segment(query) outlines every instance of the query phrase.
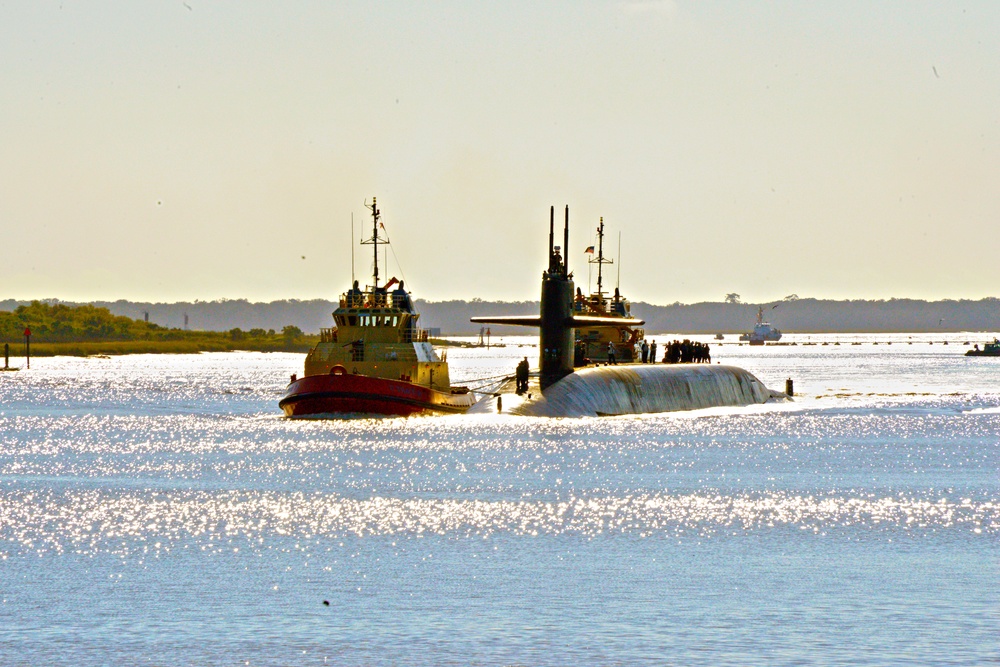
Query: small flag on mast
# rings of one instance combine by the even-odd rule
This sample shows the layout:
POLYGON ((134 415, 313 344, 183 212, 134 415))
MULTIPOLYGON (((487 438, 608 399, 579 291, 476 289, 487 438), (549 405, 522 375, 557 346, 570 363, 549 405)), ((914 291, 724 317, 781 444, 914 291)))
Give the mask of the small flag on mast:
POLYGON ((585 254, 594 254, 595 250, 594 246, 592 245, 588 247, 587 247, 585 251, 584 250, 585 254))

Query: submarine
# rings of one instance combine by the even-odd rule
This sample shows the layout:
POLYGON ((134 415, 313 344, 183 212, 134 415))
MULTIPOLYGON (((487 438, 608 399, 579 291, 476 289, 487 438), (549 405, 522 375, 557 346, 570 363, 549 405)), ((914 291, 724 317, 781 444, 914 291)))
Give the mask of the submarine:
MULTIPOLYGON (((757 377, 742 368, 727 365, 635 363, 589 366, 577 369, 574 364, 575 328, 640 326, 645 323, 642 319, 575 314, 573 309, 575 286, 567 261, 554 242, 555 208, 550 208, 549 251, 548 268, 543 272, 539 315, 470 317, 474 323, 537 327, 539 331, 539 373, 527 392, 515 393, 513 382, 507 382, 491 397, 478 402, 469 413, 499 411, 528 416, 561 417, 610 416, 669 412, 717 407, 737 407, 764 403, 773 398, 786 398, 785 394, 768 389, 757 377)), ((564 249, 569 245, 569 205, 565 208, 564 249)))

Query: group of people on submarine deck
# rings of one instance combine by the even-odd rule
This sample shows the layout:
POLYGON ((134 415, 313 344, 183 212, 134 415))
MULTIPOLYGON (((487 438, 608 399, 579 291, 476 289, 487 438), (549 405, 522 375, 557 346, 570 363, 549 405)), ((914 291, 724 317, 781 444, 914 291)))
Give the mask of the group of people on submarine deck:
MULTIPOLYGON (((706 343, 685 339, 681 341, 675 340, 666 344, 663 356, 660 362, 668 364, 687 363, 711 363, 710 346, 706 343)), ((655 340, 649 342, 642 340, 638 347, 638 355, 632 356, 642 363, 657 363, 657 344, 655 340)), ((609 341, 607 347, 607 364, 618 365, 619 352, 624 352, 624 344, 609 341)), ((584 366, 597 362, 584 356, 585 346, 578 342, 575 366, 584 366)), ((524 363, 520 362, 518 368, 524 363)))
POLYGON ((667 344, 663 360, 664 363, 711 363, 710 346, 706 343, 697 342, 686 339, 682 341, 675 340, 667 344))

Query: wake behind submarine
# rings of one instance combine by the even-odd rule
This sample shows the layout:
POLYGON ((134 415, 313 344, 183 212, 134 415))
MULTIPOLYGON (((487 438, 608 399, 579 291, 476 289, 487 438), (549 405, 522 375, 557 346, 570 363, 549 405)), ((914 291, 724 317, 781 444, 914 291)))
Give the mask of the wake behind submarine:
MULTIPOLYGON (((515 394, 509 381, 491 400, 481 400, 470 412, 493 411, 502 405, 505 412, 530 416, 563 417, 606 416, 654 413, 721 407, 743 406, 763 403, 773 397, 785 397, 782 393, 770 391, 756 376, 741 368, 723 365, 681 364, 621 364, 574 369, 575 328, 580 327, 640 326, 645 322, 638 319, 574 314, 573 305, 575 285, 566 260, 554 244, 554 207, 550 207, 549 265, 542 277, 540 313, 536 316, 488 316, 470 318, 473 323, 531 326, 540 329, 538 386, 525 394, 515 394)), ((569 248, 569 207, 566 205, 563 248, 569 248)))

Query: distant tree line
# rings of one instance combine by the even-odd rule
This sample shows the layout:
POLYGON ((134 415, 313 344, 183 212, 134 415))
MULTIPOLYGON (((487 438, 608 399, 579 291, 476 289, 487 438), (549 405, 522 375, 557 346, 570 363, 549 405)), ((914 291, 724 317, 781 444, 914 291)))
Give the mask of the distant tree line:
MULTIPOLYGON (((752 330, 759 306, 764 309, 764 318, 785 333, 915 332, 920 333, 955 331, 1000 332, 1000 299, 926 301, 909 299, 835 301, 799 297, 793 294, 781 300, 762 304, 741 303, 737 294, 731 301, 660 305, 638 302, 631 303, 631 314, 646 321, 645 330, 652 333, 705 334, 735 334, 752 330)), ((434 303, 416 301, 421 315, 421 325, 440 327, 443 333, 460 334, 477 334, 480 326, 469 322, 469 317, 479 315, 538 314, 539 302, 503 303, 451 301, 434 303)), ((492 335, 535 332, 521 327, 490 326, 492 335)))
MULTIPOLYGON (((766 319, 786 333, 1000 331, 1000 299, 926 301, 913 299, 863 300, 836 301, 788 296, 781 300, 762 304, 741 303, 739 294, 732 293, 722 302, 660 305, 638 302, 632 303, 632 315, 646 320, 646 331, 691 334, 746 332, 752 329, 758 307, 764 307, 766 319)), ((109 315, 141 320, 149 313, 148 329, 136 329, 129 325, 125 330, 141 332, 180 331, 187 315, 190 328, 203 331, 236 332, 231 335, 253 336, 262 332, 284 332, 289 325, 308 334, 318 333, 320 328, 332 327, 332 313, 338 306, 337 301, 317 300, 284 300, 265 303, 235 300, 158 303, 118 301, 87 304, 91 309, 105 309, 109 315)), ((420 315, 419 325, 425 328, 439 328, 444 335, 473 335, 479 333, 479 325, 469 322, 470 316, 538 314, 538 301, 509 302, 471 301, 458 300, 434 302, 418 300, 414 304, 420 315)), ((533 333, 525 328, 491 326, 491 334, 533 333)), ((14 311, 27 302, 9 300, 0 302, 0 311, 14 311)), ((78 304, 46 299, 41 305, 72 307, 78 304)), ((95 321, 89 330, 94 331, 106 326, 95 321)))
POLYGON ((711 302, 662 306, 643 303, 632 303, 632 315, 646 320, 645 330, 653 332, 706 333, 738 333, 752 330, 759 306, 764 309, 764 319, 785 333, 854 333, 863 332, 880 333, 903 332, 926 333, 967 331, 991 332, 1000 331, 1000 299, 926 301, 913 299, 866 300, 823 300, 790 295, 783 300, 760 304, 724 303, 711 302))
POLYGON ((179 328, 169 328, 150 322, 112 313, 108 308, 89 304, 74 304, 46 301, 34 301, 17 305, 10 311, 0 310, 0 342, 20 342, 27 327, 31 332, 32 342, 61 343, 135 341, 187 341, 191 342, 228 341, 225 349, 259 349, 272 350, 297 348, 305 344, 305 333, 296 325, 285 325, 278 334, 275 329, 251 328, 245 331, 238 327, 222 331, 186 331, 179 328))
POLYGON ((34 301, 28 304, 16 306, 12 312, 0 312, 0 336, 6 341, 20 339, 27 327, 35 338, 52 342, 148 340, 155 338, 162 338, 170 333, 167 329, 151 323, 113 314, 107 309, 88 304, 74 305, 34 301))

